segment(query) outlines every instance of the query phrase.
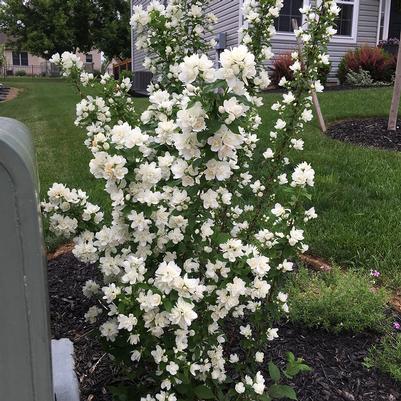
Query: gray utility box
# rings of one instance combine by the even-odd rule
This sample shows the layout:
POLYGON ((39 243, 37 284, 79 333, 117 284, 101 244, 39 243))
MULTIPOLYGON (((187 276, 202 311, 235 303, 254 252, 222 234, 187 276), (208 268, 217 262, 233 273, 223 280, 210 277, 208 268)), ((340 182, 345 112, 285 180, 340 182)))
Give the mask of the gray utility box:
POLYGON ((217 50, 222 50, 226 49, 227 43, 227 34, 224 32, 220 33, 218 33, 215 38, 216 42, 217 42, 215 48, 217 50))
POLYGON ((47 277, 38 195, 39 191, 35 155, 28 129, 22 124, 9 118, 0 118, 0 319, 1 323, 0 338, 0 401, 54 401, 52 384, 48 303, 47 277))

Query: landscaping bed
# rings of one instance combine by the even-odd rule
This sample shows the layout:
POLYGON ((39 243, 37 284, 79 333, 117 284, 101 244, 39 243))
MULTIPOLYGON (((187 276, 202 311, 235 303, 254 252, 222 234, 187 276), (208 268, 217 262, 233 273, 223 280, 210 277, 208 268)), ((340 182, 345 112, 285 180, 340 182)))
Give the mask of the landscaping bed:
MULTIPOLYGON (((307 329, 290 323, 285 323, 279 328, 280 338, 274 341, 266 352, 266 363, 270 356, 279 363, 286 359, 286 352, 291 351, 297 356, 302 356, 313 371, 299 376, 293 382, 299 401, 396 401, 401 399, 401 386, 387 376, 375 370, 367 370, 362 364, 371 345, 378 341, 379 336, 367 332, 356 335, 348 334, 332 334, 322 330, 307 329)), ((81 289, 86 280, 97 277, 96 267, 78 262, 70 252, 51 260, 48 265, 51 323, 52 336, 56 338, 67 337, 73 341, 75 349, 76 369, 81 389, 81 399, 87 401, 110 401, 111 397, 105 388, 118 382, 118 372, 104 353, 98 340, 94 333, 94 326, 86 323, 83 316, 92 303, 83 296, 81 289)), ((231 343, 234 350, 237 341, 233 337, 231 343)))
POLYGON ((401 151, 401 120, 397 120, 396 131, 392 132, 387 130, 388 119, 379 117, 380 118, 358 119, 353 119, 341 121, 333 124, 329 127, 327 133, 331 138, 345 142, 368 147, 375 147, 390 150, 401 151))

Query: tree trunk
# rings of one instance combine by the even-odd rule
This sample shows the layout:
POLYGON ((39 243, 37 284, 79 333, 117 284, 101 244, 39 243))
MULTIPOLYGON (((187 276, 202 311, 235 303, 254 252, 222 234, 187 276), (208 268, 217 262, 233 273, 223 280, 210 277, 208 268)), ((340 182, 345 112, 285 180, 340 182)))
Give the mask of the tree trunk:
MULTIPOLYGON (((396 131, 396 125, 399 105, 401 92, 401 42, 398 49, 396 70, 394 86, 392 99, 387 129, 390 131, 396 131)), ((401 39, 401 34, 400 37, 401 39)))

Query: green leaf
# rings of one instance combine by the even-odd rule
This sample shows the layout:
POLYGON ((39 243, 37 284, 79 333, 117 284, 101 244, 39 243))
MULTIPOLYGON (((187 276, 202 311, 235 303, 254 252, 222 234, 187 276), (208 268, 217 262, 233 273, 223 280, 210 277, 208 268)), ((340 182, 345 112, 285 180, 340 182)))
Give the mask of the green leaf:
POLYGON ((274 384, 269 388, 269 392, 270 396, 274 399, 278 399, 287 398, 291 400, 297 400, 297 397, 295 392, 291 386, 285 385, 274 384))
POLYGON ((184 395, 186 395, 190 393, 191 388, 192 387, 186 384, 179 384, 175 386, 176 391, 181 394, 184 395))
POLYGON ((198 398, 203 400, 208 399, 214 399, 215 397, 215 396, 211 389, 205 385, 201 385, 196 387, 195 386, 194 392, 198 398))
POLYGON ((281 377, 280 371, 278 367, 274 363, 270 361, 268 365, 269 374, 272 380, 276 383, 277 383, 280 381, 281 377))
POLYGON ((288 352, 287 357, 288 355, 288 362, 291 363, 295 362, 295 357, 293 353, 292 352, 288 352))
POLYGON ((173 304, 169 298, 167 298, 163 300, 163 304, 165 308, 165 309, 167 312, 171 312, 172 308, 173 308, 173 304))

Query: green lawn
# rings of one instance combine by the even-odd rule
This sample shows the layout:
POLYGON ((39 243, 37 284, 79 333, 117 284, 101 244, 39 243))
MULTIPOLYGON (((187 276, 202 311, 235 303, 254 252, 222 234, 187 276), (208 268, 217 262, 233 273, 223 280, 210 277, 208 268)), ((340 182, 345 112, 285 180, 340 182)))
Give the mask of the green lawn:
MULTIPOLYGON (((393 286, 401 286, 401 181, 401 153, 361 148, 331 140, 320 133, 315 122, 306 129, 305 139, 305 151, 301 156, 312 163, 317 175, 313 202, 320 217, 309 227, 309 241, 312 253, 333 260, 338 264, 367 270, 379 269, 387 282, 393 286)), ((72 87, 63 80, 54 80, 21 78, 8 80, 8 84, 25 90, 16 100, 0 104, 0 115, 16 118, 23 122, 31 129, 37 150, 42 193, 55 181, 86 189, 96 202, 105 205, 105 199, 100 184, 93 180, 88 171, 89 153, 83 145, 84 134, 73 125, 75 104, 79 100, 72 87)), ((351 117, 383 116, 388 113, 392 89, 386 88, 326 92, 320 96, 323 113, 328 122, 351 117)), ((279 95, 266 95, 266 105, 262 111, 263 121, 261 136, 268 133, 273 121, 273 115, 269 107, 279 95)), ((146 99, 135 99, 139 108, 145 108, 146 99)))

